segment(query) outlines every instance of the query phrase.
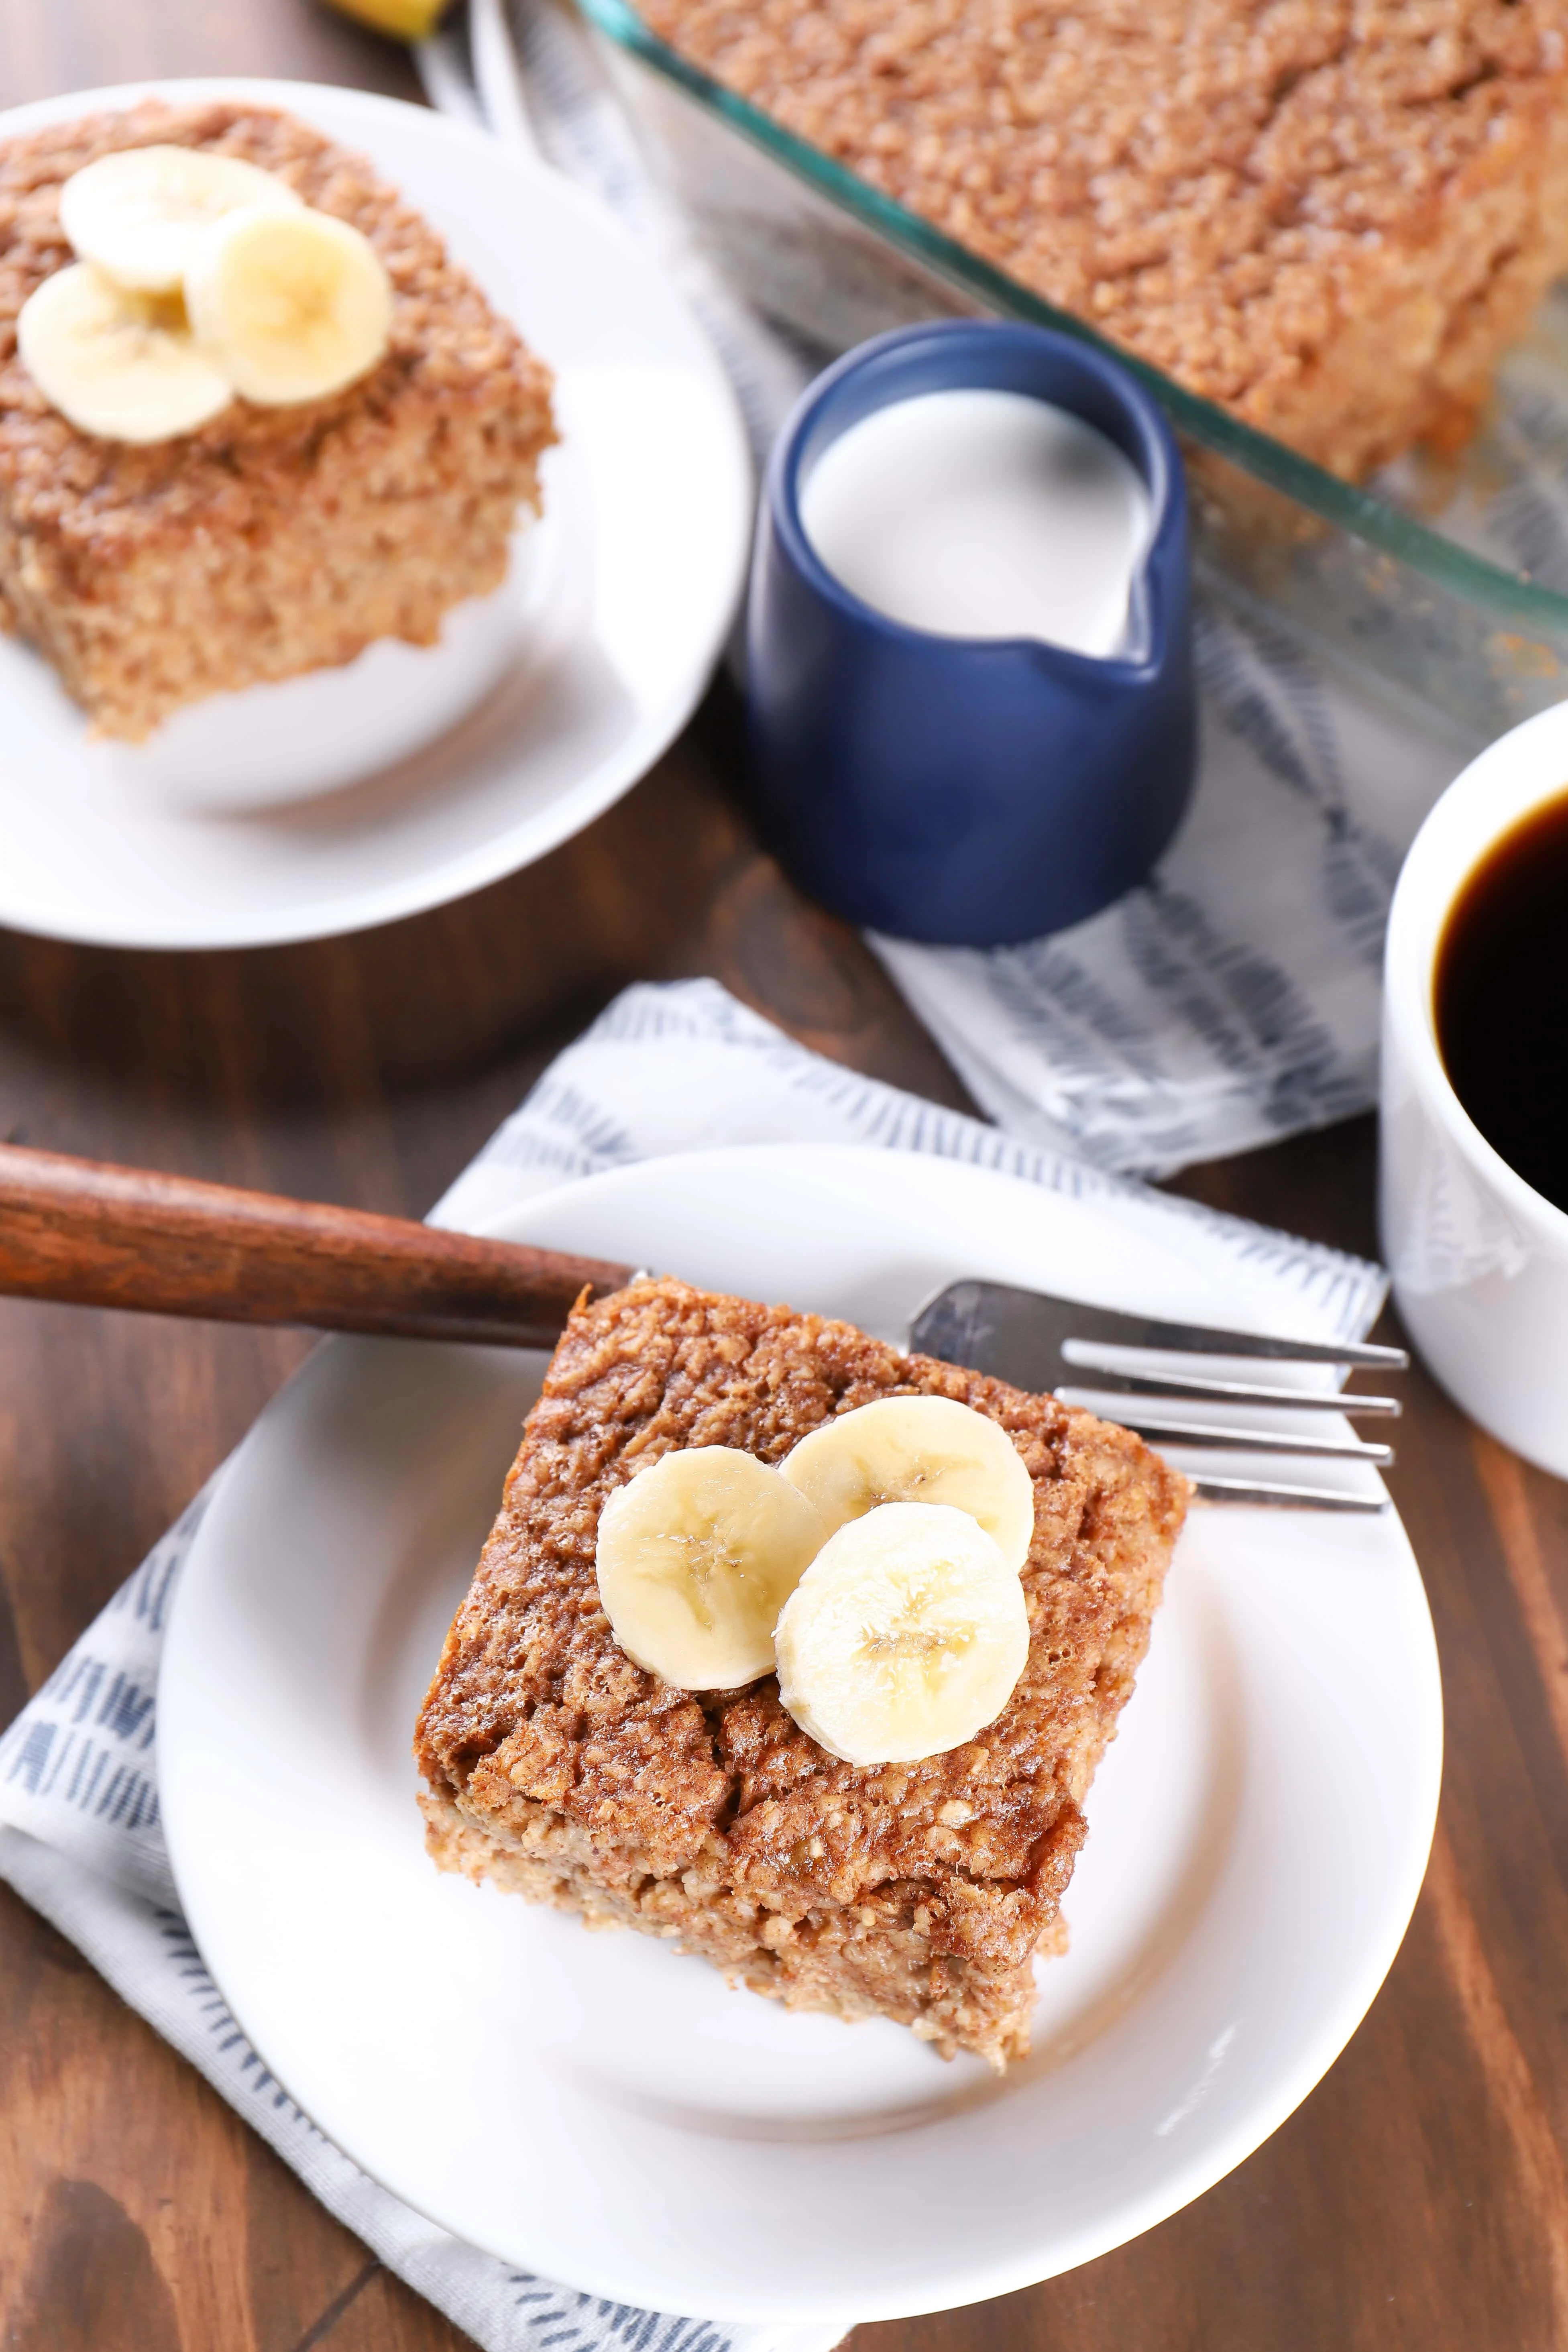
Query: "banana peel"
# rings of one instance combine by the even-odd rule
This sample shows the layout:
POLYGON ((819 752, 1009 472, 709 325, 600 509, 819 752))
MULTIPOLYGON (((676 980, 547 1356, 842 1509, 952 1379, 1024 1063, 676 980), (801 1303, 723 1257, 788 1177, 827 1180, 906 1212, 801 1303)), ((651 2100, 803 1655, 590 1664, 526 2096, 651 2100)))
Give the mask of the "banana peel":
POLYGON ((398 41, 412 44, 432 37, 447 11, 451 0, 327 0, 327 5, 341 15, 398 41))

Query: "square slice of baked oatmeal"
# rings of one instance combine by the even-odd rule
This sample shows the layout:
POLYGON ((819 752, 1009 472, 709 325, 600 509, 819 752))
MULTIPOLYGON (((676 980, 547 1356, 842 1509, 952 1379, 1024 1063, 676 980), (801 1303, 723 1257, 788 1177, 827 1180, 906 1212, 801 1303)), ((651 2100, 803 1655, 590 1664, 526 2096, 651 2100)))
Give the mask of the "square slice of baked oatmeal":
POLYGON ((550 372, 448 257, 437 234, 363 161, 291 117, 258 105, 148 101, 128 111, 40 129, 0 146, 0 619, 41 651, 102 733, 137 740, 181 706, 215 693, 348 662, 380 637, 433 645, 449 608, 501 583, 517 511, 539 507, 538 461, 553 439, 550 372), (144 446, 84 434, 50 406, 16 352, 16 320, 29 295, 73 257, 59 222, 59 190, 71 174, 111 151, 164 143, 235 157, 282 178, 312 207, 349 222, 375 246, 393 282, 390 347, 371 372, 336 394, 287 406, 255 406, 239 398, 197 431, 144 446))
POLYGON ((574 1313, 528 1422, 494 1528, 451 1631, 416 1728, 429 1849, 439 1864, 583 1914, 590 1925, 630 1925, 708 1958, 731 1979, 793 2006, 900 2021, 946 2055, 972 2050, 999 2067, 1028 2048, 1034 1954, 1063 1947, 1060 1902, 1085 1832, 1082 1801, 1142 1658, 1187 1496, 1186 1484, 1132 1434, 1056 1402, 883 1343, 844 1323, 660 1281, 642 1282, 574 1313), (857 1768, 827 1755, 784 1710, 773 1675, 735 1692, 678 1690, 636 1666, 617 1645, 598 1599, 595 1544, 603 1503, 651 1458, 679 1446, 736 1446, 773 1465, 826 1419, 886 1396, 950 1396, 994 1419, 1013 1438, 1036 1486, 1035 1538, 1022 1574, 1031 1633, 1027 1665, 1003 1713, 972 1743, 919 1762, 857 1768))

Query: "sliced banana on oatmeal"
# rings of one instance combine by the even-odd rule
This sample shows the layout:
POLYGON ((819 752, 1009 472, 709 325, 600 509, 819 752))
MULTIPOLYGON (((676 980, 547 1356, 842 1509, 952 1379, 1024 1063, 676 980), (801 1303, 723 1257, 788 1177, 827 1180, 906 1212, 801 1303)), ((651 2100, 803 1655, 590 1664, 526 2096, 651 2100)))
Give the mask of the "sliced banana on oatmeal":
POLYGON ((857 1766, 920 1759, 961 1746, 997 1717, 1013 1693, 1027 1658, 1029 1633, 1022 1580, 999 1547, 968 1512, 944 1504, 882 1504, 840 1527, 811 1563, 784 1607, 774 1636, 781 1700, 797 1724, 832 1755, 857 1766))
POLYGON ((811 1504, 776 1471, 739 1449, 703 1445, 662 1454, 610 1496, 600 1516, 595 1555, 599 1593, 617 1642, 633 1662, 680 1689, 733 1689, 773 1671, 773 1633, 781 1609, 826 1538, 826 1530, 811 1504))
POLYGON ((62 227, 79 258, 92 263, 121 286, 149 293, 174 293, 180 290, 195 239, 212 222, 238 208, 300 209, 302 201, 284 181, 238 158, 165 143, 113 152, 85 166, 64 182, 59 197, 62 227))
POLYGON ((307 208, 246 207, 228 213, 205 228, 193 246, 184 274, 184 297, 194 333, 240 394, 259 405, 286 405, 324 396, 366 374, 386 350, 393 312, 393 292, 385 267, 373 244, 350 223, 307 208))
POLYGON ((66 266, 41 282, 21 309, 16 326, 18 355, 47 400, 79 430, 102 438, 133 444, 157 443, 193 431, 226 408, 233 394, 224 372, 195 343, 177 306, 130 291, 86 263, 66 266))
POLYGON ((1034 1533, 1034 1483, 1007 1433, 997 1423, 958 1401, 938 1396, 900 1396, 878 1400, 824 1423, 797 1444, 782 1465, 783 1475, 812 1501, 831 1532, 878 1507, 900 1501, 945 1505, 968 1513, 995 1540, 1012 1570, 1021 1570, 1034 1533))

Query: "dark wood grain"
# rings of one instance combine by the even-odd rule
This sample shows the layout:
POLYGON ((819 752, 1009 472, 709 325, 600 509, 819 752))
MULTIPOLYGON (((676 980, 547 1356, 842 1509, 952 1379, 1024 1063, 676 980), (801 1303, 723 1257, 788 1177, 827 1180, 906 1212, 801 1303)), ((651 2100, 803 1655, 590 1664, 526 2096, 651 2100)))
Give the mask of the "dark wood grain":
POLYGON ((432 1228, 418 1222, 0 1143, 0 1295, 225 1321, 532 1348, 552 1348, 579 1297, 618 1289, 633 1276, 633 1267, 432 1228))
MULTIPOLYGON (((1557 2352, 1568 2345, 1568 1491, 1476 1432, 1418 1371, 1411 1376, 1394 1486, 1428 1583, 1443 1659, 1449 1740, 1439 1842, 1410 1937, 1366 2022, 1320 2088, 1258 2154, 1197 2203, 1134 2243, 1068 2276, 986 2307, 858 2331, 857 2352, 1557 2352)), ((755 846, 732 793, 739 769, 732 699, 719 691, 679 748, 616 810, 541 865, 457 907, 361 938, 253 954, 159 957, 90 951, 0 934, 0 1137, 406 1216, 422 1213, 582 1022, 629 980, 709 973, 822 1052, 953 1105, 963 1093, 857 939, 799 900, 755 846)), ((464 2338, 385 2273, 50 1928, 0 1890, 0 2343, 37 2352, 459 2352, 464 2338)), ((0 1709, 37 1685, 303 1354, 301 1335, 0 1300, 0 1709)), ((5 102, 145 73, 246 71, 341 80, 413 94, 401 55, 295 0, 8 0, 0 12, 0 96, 5 102)), ((1188 1174, 1182 1188, 1218 1204, 1363 1251, 1373 1246, 1373 1137, 1365 1121, 1188 1174)))

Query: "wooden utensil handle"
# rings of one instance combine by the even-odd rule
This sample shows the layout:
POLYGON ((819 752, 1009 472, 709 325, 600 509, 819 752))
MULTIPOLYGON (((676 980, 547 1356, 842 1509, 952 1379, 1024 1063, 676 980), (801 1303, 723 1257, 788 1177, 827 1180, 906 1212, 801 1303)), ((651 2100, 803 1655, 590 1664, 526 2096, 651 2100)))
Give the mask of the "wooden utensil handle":
POLYGON ((0 1146, 0 1293, 215 1319, 546 1348, 553 1345, 578 1295, 618 1289, 631 1278, 630 1267, 437 1229, 409 1221, 11 1146, 0 1146))

